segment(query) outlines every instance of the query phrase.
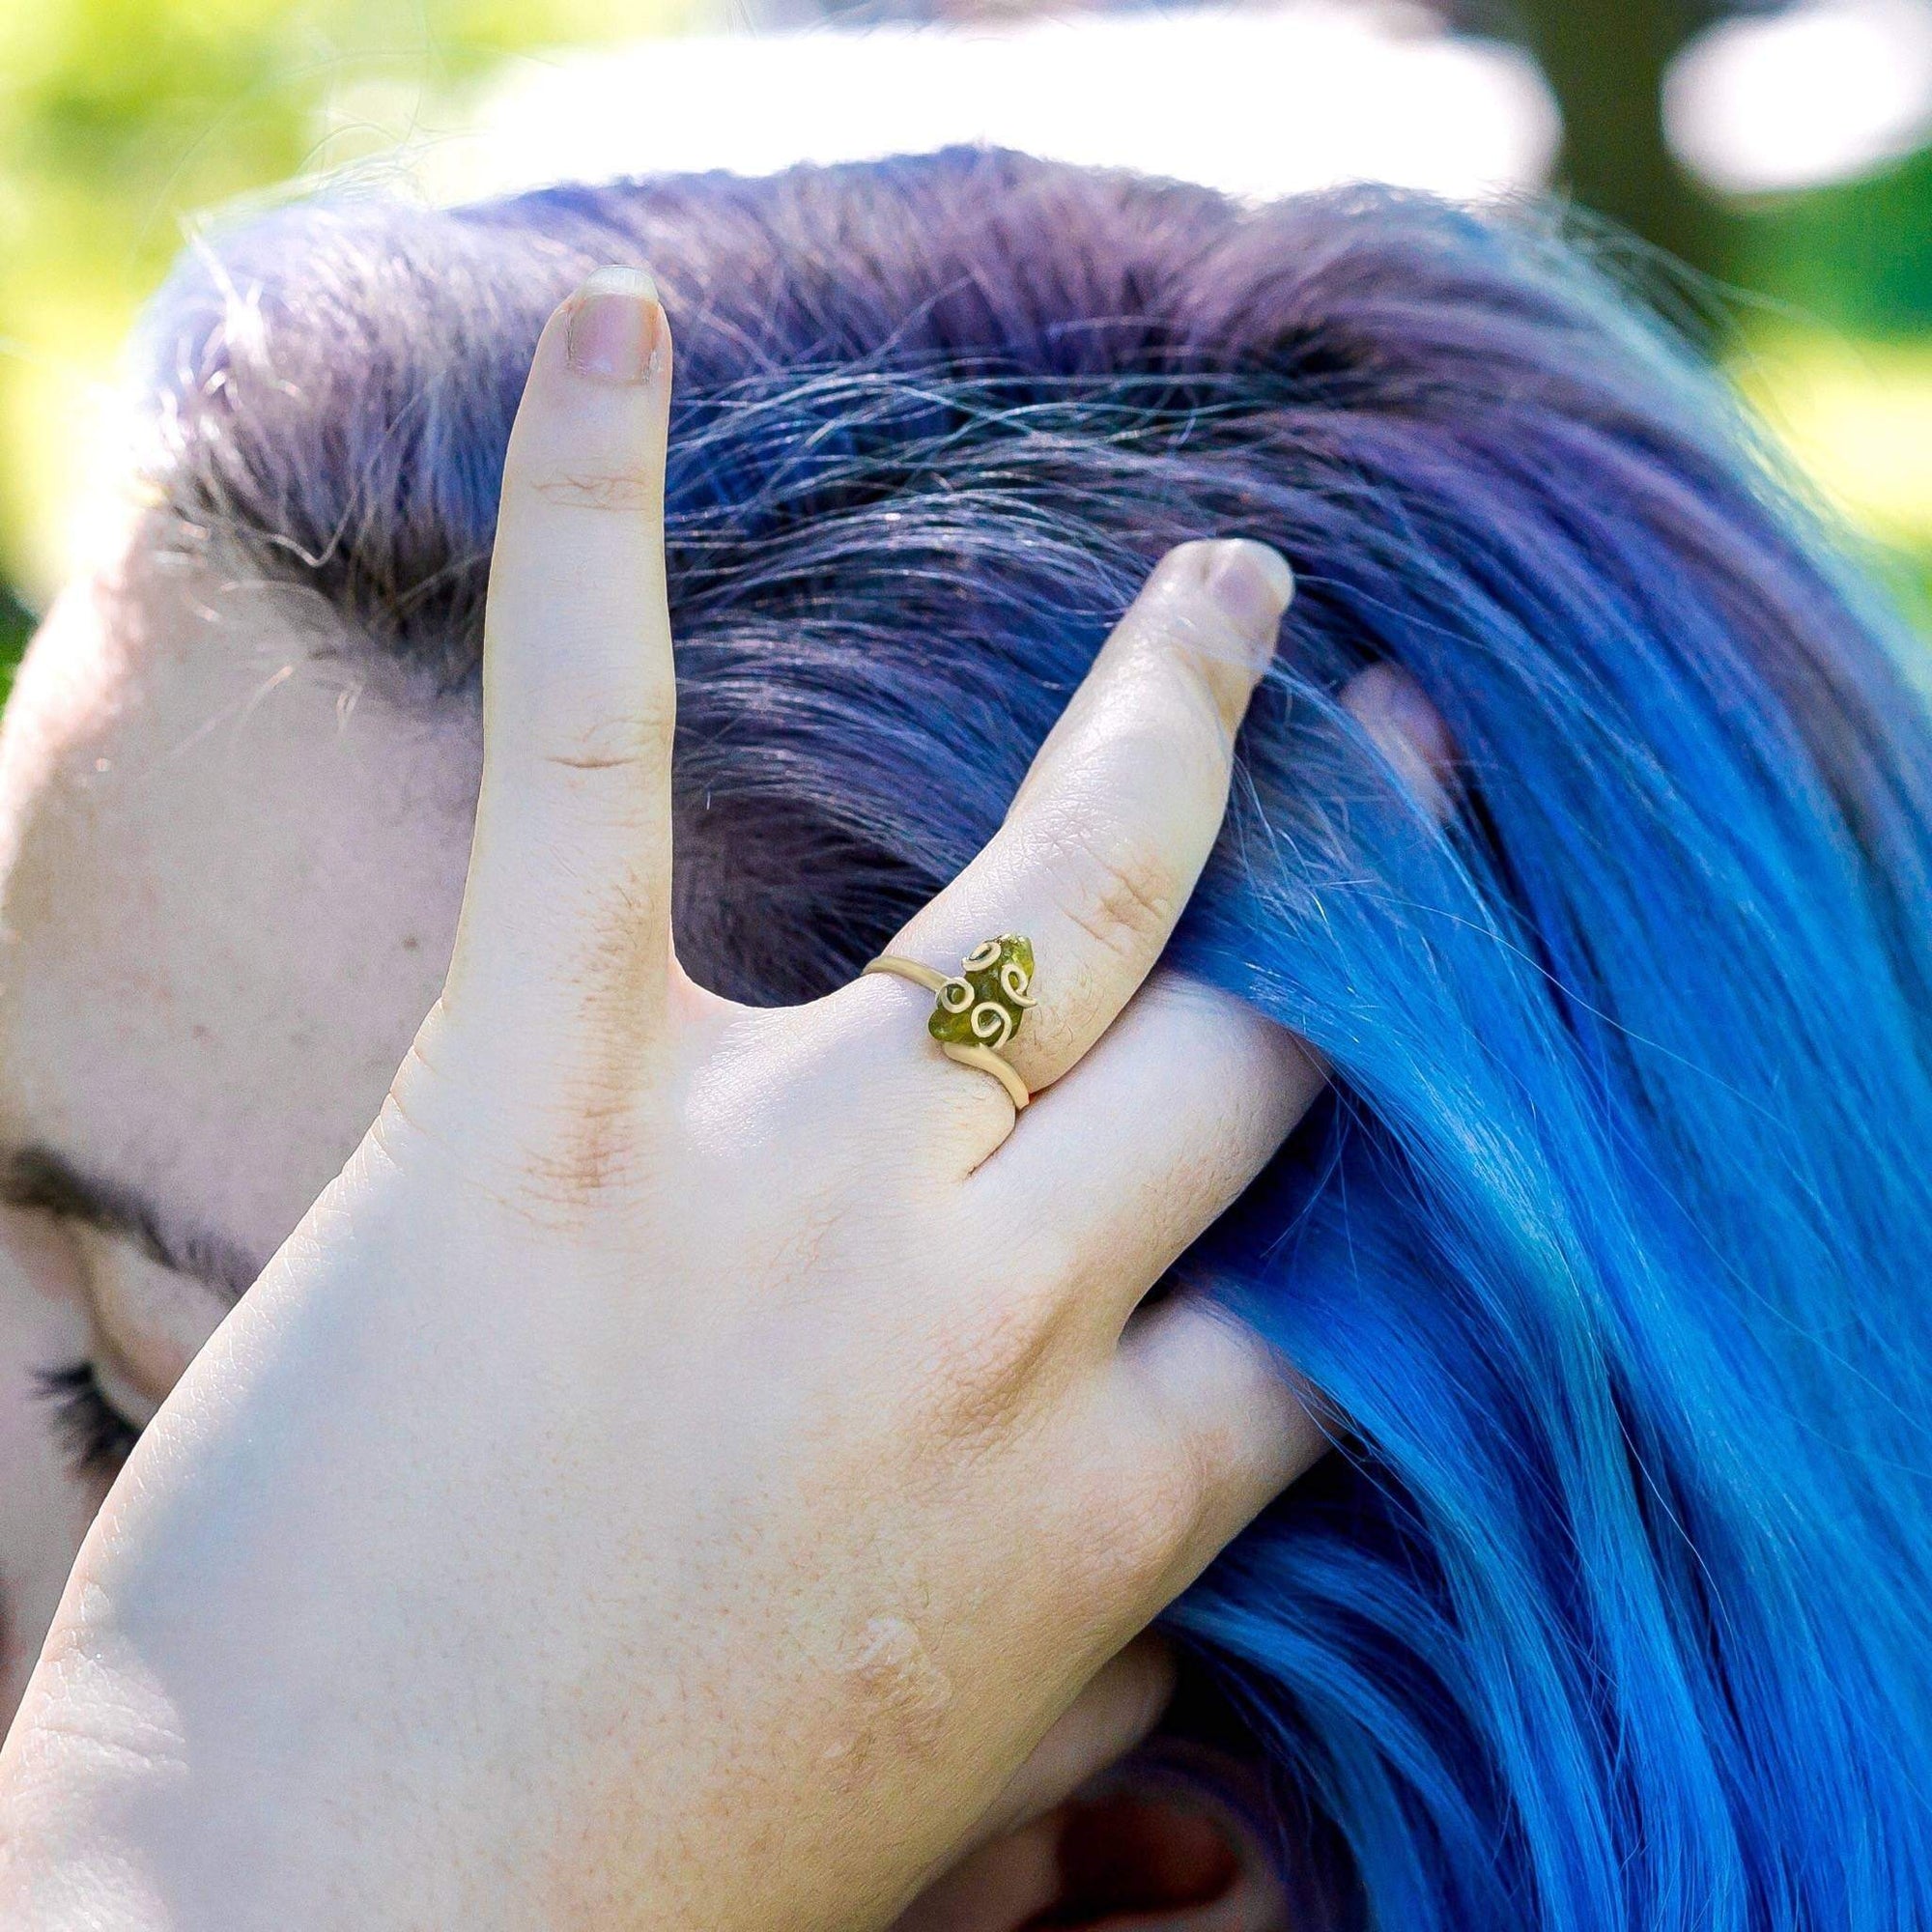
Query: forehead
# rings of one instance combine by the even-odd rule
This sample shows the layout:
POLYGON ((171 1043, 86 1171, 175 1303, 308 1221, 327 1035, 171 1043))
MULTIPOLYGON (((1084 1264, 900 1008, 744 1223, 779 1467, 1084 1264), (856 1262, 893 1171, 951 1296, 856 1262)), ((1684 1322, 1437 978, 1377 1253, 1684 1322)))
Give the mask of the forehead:
POLYGON ((474 801, 480 744, 470 710, 405 701, 327 616, 246 575, 179 554, 153 518, 135 526, 110 565, 65 594, 29 654, 0 734, 0 1125, 8 1144, 45 1143, 86 1171, 128 1183, 265 1258, 356 1143, 440 982, 454 931, 474 801))

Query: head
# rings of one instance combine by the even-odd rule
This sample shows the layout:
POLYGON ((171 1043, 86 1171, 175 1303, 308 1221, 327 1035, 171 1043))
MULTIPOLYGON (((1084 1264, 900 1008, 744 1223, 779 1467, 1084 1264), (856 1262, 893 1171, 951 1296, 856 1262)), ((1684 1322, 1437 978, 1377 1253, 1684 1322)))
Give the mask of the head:
POLYGON ((677 938, 693 975, 734 997, 781 1004, 838 984, 980 844, 1107 628, 1162 549, 1203 533, 1262 536, 1294 561, 1302 591, 1247 728, 1228 828, 1173 955, 1305 1036, 1336 1068, 1334 1094, 1180 1271, 1259 1324, 1328 1399, 1337 1447, 1174 1611, 1185 1683, 1152 1783, 1198 1793, 1179 1810, 1137 1786, 1057 1822, 1043 1898, 1009 1847, 930 1922, 1232 1925, 1875 1927, 1932 1919, 1932 1826, 1911 1769, 1932 1725, 1923 1412, 1932 1357, 1922 1160, 1932 1122, 1932 735, 1885 621, 1783 494, 1713 383, 1548 234, 1366 190, 1246 213, 1204 191, 964 153, 762 180, 671 179, 439 213, 357 203, 290 209, 185 264, 149 321, 147 493, 111 555, 62 598, 25 666, 0 745, 0 1122, 9 1200, 0 1263, 0 1546, 14 1696, 118 1450, 360 1137, 442 975, 462 885, 479 757, 476 667, 496 483, 522 374, 544 314, 596 262, 648 262, 679 336, 668 521, 680 678, 677 938), (1420 812, 1334 694, 1375 660, 1416 678, 1462 748, 1461 806, 1446 827, 1420 812), (1109 1830, 1173 1856, 1124 1898, 1069 1879, 1109 1830), (1208 1749, 1249 1767, 1242 1798, 1199 1799, 1208 1749), (1293 1899, 1239 1877, 1258 1846, 1293 1874, 1293 1899), (1204 1805, 1234 1862, 1187 1834, 1204 1805))

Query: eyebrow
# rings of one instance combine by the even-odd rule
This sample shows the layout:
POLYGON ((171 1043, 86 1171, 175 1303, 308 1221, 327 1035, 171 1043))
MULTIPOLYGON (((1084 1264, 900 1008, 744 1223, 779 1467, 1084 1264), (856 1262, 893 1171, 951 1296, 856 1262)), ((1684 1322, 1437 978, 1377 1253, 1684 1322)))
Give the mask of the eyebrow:
POLYGON ((0 1160, 0 1205, 48 1213, 128 1240, 161 1266, 211 1287, 232 1306, 262 1269, 238 1242, 208 1231, 181 1229, 154 1203, 131 1186, 87 1174, 53 1149, 36 1145, 19 1148, 0 1160))

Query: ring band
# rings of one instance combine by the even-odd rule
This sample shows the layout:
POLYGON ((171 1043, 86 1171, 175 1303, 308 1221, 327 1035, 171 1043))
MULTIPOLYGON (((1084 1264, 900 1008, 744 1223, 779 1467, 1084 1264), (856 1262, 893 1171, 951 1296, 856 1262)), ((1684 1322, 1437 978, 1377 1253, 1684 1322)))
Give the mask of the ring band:
POLYGON ((1016 1035, 1026 1010, 1037 1003, 1031 989, 1035 963, 1032 943, 1022 935, 1009 933, 983 942, 965 957, 958 973, 950 977, 919 961, 895 954, 883 954, 867 963, 863 973, 890 975, 909 980, 935 995, 934 1009, 926 1029, 951 1060, 995 1076, 1003 1086, 1018 1110, 1030 1104, 1029 1089, 999 1051, 1016 1035))

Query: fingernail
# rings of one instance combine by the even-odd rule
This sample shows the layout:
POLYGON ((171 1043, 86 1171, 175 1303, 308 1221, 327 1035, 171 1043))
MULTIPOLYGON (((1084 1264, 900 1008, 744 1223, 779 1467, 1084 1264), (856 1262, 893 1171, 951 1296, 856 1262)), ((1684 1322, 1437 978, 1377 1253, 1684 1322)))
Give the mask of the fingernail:
POLYGON ((594 381, 616 385, 636 384, 647 379, 654 361, 663 314, 654 279, 642 269, 613 266, 599 269, 581 285, 568 326, 567 343, 570 365, 580 374, 594 381))
POLYGON ((1448 818, 1458 751, 1447 724, 1419 683, 1397 665, 1383 661, 1369 666, 1350 679, 1341 695, 1344 702, 1401 779, 1439 822, 1448 818))
POLYGON ((1294 594, 1294 578, 1287 561, 1269 546, 1250 540, 1231 540, 1218 543, 1207 576, 1207 588, 1216 604, 1241 633, 1255 642, 1257 668, 1264 668, 1274 653, 1280 623, 1294 594))
POLYGON ((1417 680, 1398 666, 1385 666, 1389 674, 1385 696, 1386 713, 1426 774, 1439 781, 1455 763, 1455 747, 1445 722, 1417 680))

